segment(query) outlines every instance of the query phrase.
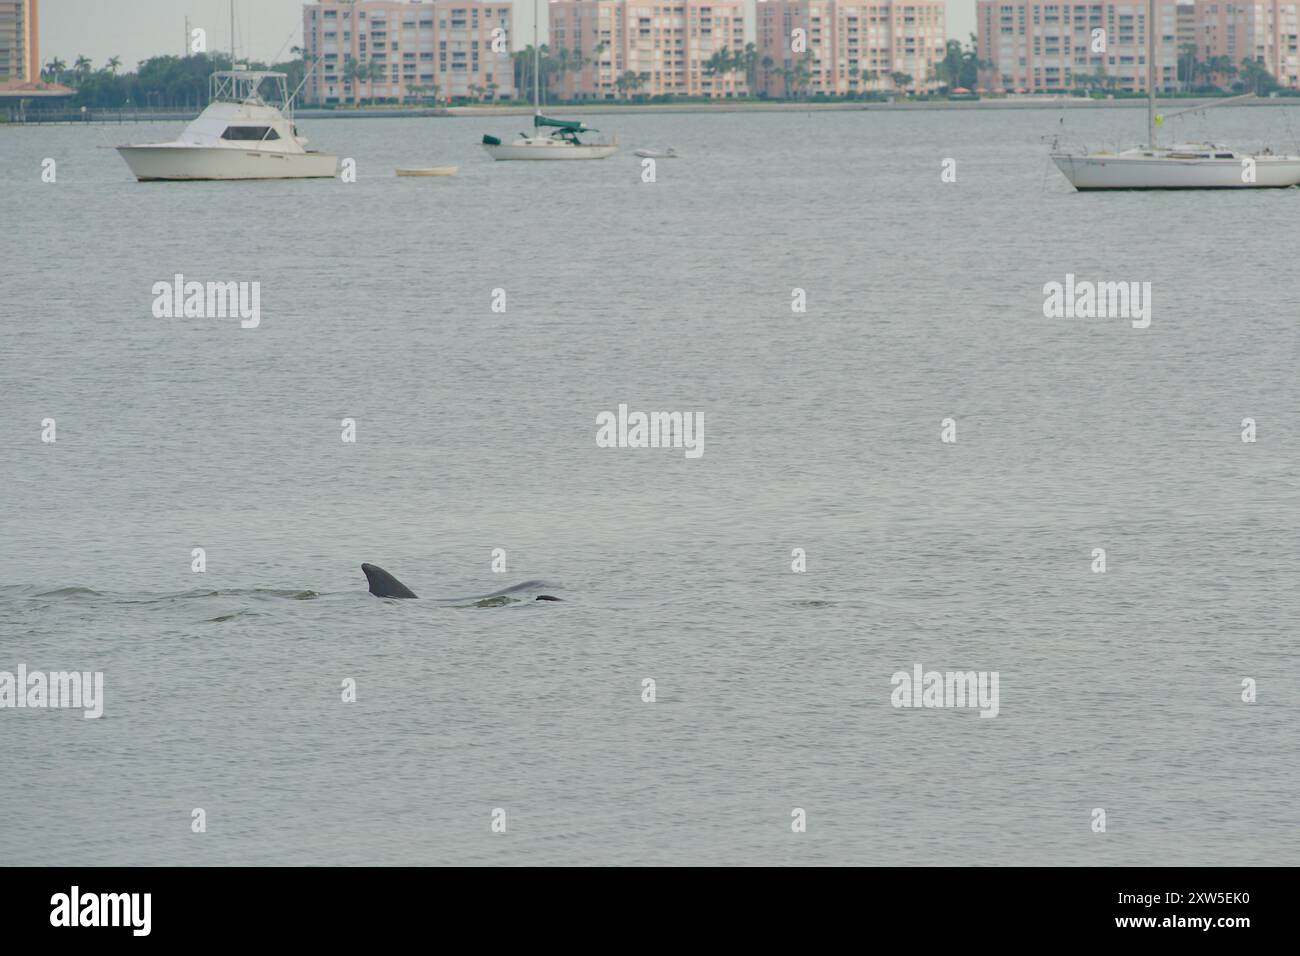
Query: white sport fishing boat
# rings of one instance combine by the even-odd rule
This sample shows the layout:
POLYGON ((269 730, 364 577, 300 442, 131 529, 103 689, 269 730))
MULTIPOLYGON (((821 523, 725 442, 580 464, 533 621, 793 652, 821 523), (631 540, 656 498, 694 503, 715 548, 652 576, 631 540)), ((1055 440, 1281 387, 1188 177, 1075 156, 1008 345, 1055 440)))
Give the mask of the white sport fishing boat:
MULTIPOLYGON (((1186 143, 1160 147, 1156 142, 1157 118, 1155 108, 1156 67, 1155 38, 1155 0, 1149 0, 1147 22, 1148 145, 1120 151, 1100 151, 1054 148, 1050 158, 1077 190, 1199 189, 1284 188, 1300 184, 1300 155, 1276 155, 1269 149, 1251 153, 1212 143, 1186 143)), ((1248 95, 1172 113, 1170 117, 1252 97, 1248 95)))
POLYGON ((494 160, 597 160, 606 158, 617 151, 617 142, 583 142, 579 134, 599 131, 591 128, 579 121, 562 120, 544 116, 540 111, 540 49, 537 36, 538 10, 535 1, 534 20, 534 63, 533 68, 534 130, 533 134, 521 133, 514 142, 504 143, 497 137, 485 134, 480 143, 494 160))
POLYGON ((171 142, 118 146, 118 151, 139 181, 252 180, 318 178, 333 178, 337 169, 337 156, 307 149, 308 140, 299 135, 292 117, 292 99, 288 94, 286 73, 238 70, 213 73, 210 82, 210 103, 198 117, 189 124, 179 138, 171 142))

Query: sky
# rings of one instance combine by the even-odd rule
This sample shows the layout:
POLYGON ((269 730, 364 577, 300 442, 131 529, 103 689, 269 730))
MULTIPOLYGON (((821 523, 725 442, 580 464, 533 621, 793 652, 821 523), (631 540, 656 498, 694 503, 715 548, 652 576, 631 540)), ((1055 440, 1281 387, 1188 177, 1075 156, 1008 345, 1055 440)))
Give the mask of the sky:
MULTIPOLYGON (((41 0, 41 57, 46 63, 57 55, 69 63, 83 53, 99 68, 112 56, 121 56, 124 69, 133 69, 138 62, 156 54, 182 54, 186 19, 206 30, 209 49, 229 49, 229 0, 41 0)), ((240 57, 267 62, 289 58, 289 47, 300 44, 303 0, 236 0, 236 29, 240 57)), ((975 0, 947 0, 947 24, 949 36, 965 39, 975 26, 975 0)), ((533 0, 513 0, 520 34, 531 38, 533 0)))

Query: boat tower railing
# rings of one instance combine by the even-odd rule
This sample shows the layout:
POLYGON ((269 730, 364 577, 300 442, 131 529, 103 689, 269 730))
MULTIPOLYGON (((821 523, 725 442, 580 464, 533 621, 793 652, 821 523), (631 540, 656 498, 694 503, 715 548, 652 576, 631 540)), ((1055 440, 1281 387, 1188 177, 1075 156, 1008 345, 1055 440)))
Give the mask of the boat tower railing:
POLYGON ((292 119, 292 103, 287 86, 287 74, 281 72, 238 70, 214 72, 210 78, 209 102, 250 103, 275 107, 292 119))

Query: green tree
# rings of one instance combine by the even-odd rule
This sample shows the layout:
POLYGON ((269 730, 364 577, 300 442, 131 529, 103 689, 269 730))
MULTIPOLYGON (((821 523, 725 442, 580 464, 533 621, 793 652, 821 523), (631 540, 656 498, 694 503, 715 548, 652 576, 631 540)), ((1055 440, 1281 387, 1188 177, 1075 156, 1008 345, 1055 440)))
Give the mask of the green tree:
POLYGON ((73 70, 74 82, 78 85, 93 73, 93 68, 92 61, 84 55, 79 55, 74 62, 73 70))
POLYGON ((646 79, 640 74, 629 70, 620 75, 616 81, 616 88, 628 98, 629 98, 644 86, 646 79))
POLYGON ((47 81, 57 83, 61 81, 67 69, 67 63, 60 58, 56 57, 48 62, 41 74, 47 81))
POLYGON ((1243 85, 1258 96, 1263 96, 1279 88, 1279 85, 1274 77, 1267 69, 1262 58, 1247 58, 1242 61, 1240 74, 1243 85))
POLYGON ((772 73, 775 62, 772 57, 765 55, 762 59, 760 64, 762 72, 761 95, 766 96, 769 76, 772 73))
POLYGON ((1185 91, 1193 84, 1198 71, 1197 58, 1198 47, 1193 41, 1179 45, 1179 56, 1177 68, 1177 74, 1179 81, 1183 83, 1185 91))

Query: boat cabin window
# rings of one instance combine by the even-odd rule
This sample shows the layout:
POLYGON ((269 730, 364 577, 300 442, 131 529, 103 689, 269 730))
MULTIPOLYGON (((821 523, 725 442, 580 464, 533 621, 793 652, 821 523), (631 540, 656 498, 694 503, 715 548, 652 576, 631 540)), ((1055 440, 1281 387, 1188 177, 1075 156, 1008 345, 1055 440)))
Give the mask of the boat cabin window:
POLYGON ((1219 154, 1215 154, 1215 158, 1228 159, 1235 158, 1233 153, 1220 153, 1219 154))
POLYGON ((272 127, 260 126, 230 126, 222 134, 223 139, 235 141, 262 141, 279 139, 278 133, 272 127))

